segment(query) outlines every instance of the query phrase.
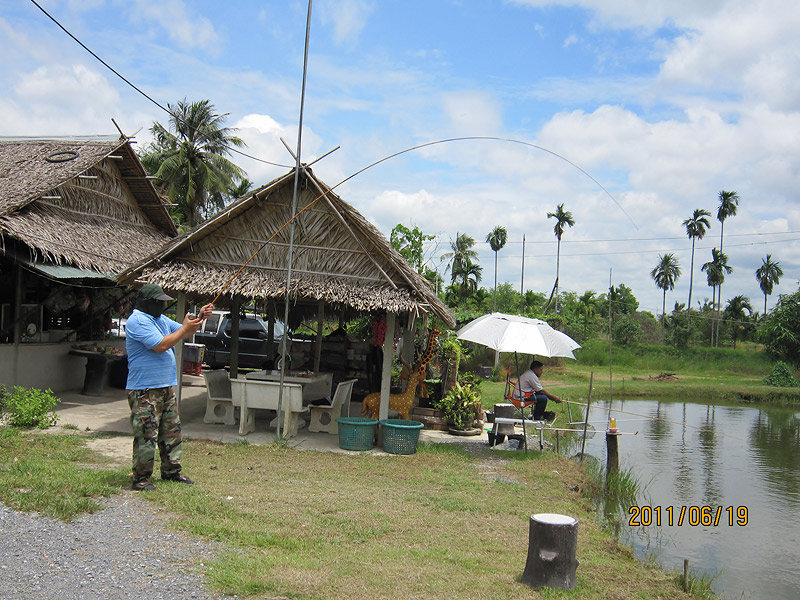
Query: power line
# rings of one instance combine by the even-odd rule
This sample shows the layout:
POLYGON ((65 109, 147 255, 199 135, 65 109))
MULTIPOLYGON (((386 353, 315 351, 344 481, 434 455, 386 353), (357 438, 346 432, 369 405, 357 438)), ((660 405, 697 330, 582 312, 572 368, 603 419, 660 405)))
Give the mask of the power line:
MULTIPOLYGON (((56 19, 50 14, 35 0, 30 0, 34 5, 71 38, 103 65, 132 88, 148 100, 171 116, 177 121, 181 120, 179 116, 171 111, 142 90, 130 81, 100 57, 67 29, 56 19)), ((250 155, 231 146, 229 150, 240 155, 256 161, 278 167, 291 168, 291 166, 273 162, 250 155)), ((185 126, 191 127, 188 123, 184 122, 185 126)))
MULTIPOLYGON (((656 253, 667 252, 684 252, 690 250, 687 248, 658 248, 660 249, 646 250, 639 249, 631 250, 608 251, 596 252, 561 253, 562 258, 589 256, 605 256, 635 254, 642 254, 646 252, 652 252, 656 253)), ((734 244, 729 244, 725 247, 737 247, 761 245, 800 241, 800 238, 792 238, 788 239, 734 244)), ((555 257, 557 255, 552 253, 543 254, 539 253, 535 254, 526 254, 526 258, 534 259, 555 257)), ((511 258, 522 258, 522 255, 503 253, 502 257, 506 259, 511 258)), ((708 246, 697 246, 694 251, 711 249, 714 247, 708 246)), ((597 242, 602 242, 602 240, 597 240, 597 242)))

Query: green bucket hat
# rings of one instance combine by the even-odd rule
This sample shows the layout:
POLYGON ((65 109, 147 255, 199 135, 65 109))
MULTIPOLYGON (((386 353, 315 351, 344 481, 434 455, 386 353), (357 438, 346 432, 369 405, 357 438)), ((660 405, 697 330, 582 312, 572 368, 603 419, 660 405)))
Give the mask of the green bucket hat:
POLYGON ((138 291, 138 298, 141 300, 157 300, 166 301, 173 300, 173 298, 165 293, 161 287, 155 284, 146 284, 138 291))

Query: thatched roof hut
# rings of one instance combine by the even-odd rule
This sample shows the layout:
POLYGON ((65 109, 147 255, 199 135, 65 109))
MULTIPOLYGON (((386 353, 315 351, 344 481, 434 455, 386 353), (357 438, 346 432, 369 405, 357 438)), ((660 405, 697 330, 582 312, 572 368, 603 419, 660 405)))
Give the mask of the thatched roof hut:
MULTIPOLYGON (((382 309, 393 313, 436 314, 451 328, 456 324, 452 313, 438 298, 427 281, 416 272, 377 229, 354 208, 334 193, 306 167, 301 171, 295 227, 290 295, 297 308, 322 302, 332 306, 366 312, 382 309)), ((156 283, 169 292, 185 292, 188 297, 207 301, 226 289, 218 304, 230 303, 234 299, 271 298, 282 299, 285 295, 290 226, 283 227, 292 219, 293 170, 233 203, 199 226, 167 243, 157 252, 119 275, 118 282, 126 284, 141 281, 156 283), (253 260, 226 286, 237 271, 255 253, 253 260)))
POLYGON ((10 239, 19 241, 33 254, 58 264, 70 264, 79 268, 109 274, 118 273, 156 250, 177 233, 163 200, 155 189, 127 138, 96 137, 60 139, 0 138, 0 250, 5 251, 10 239))

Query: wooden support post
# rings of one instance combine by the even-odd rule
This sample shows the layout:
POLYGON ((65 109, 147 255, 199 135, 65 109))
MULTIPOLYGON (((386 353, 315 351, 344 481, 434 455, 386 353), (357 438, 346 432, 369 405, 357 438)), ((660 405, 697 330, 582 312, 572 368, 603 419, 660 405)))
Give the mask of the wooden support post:
POLYGON ((313 367, 314 373, 319 373, 321 360, 321 356, 323 336, 324 316, 324 301, 320 300, 318 303, 317 330, 314 359, 313 367))
POLYGON ((391 387, 391 370, 393 358, 394 336, 395 323, 396 317, 395 313, 387 312, 386 319, 386 328, 383 346, 383 361, 381 379, 379 414, 379 420, 383 420, 388 418, 389 404, 389 398, 391 387))
POLYGON ((239 328, 240 330, 239 314, 241 306, 241 300, 234 298, 231 305, 231 314, 230 355, 230 377, 234 379, 238 377, 239 349, 239 328))
MULTIPOLYGON (((180 340, 175 347, 175 358, 177 374, 177 384, 175 392, 177 406, 180 407, 182 396, 183 372, 183 348, 184 340, 180 340)), ((181 291, 178 295, 176 307, 176 321, 182 324, 186 313, 186 294, 181 291)))
POLYGON ((529 548, 524 572, 522 576, 522 582, 535 589, 545 586, 558 589, 573 589, 576 584, 576 572, 579 562, 576 557, 578 525, 578 520, 568 516, 559 514, 544 513, 531 515, 529 527, 529 548))
MULTIPOLYGON (((276 353, 275 342, 275 314, 276 312, 274 299, 271 298, 267 300, 267 320, 268 324, 267 341, 267 359, 273 361, 273 369, 275 369, 275 357, 276 353)), ((284 335, 288 335, 288 325, 284 324, 284 335)))
POLYGON ((619 434, 615 432, 607 432, 606 435, 607 457, 607 476, 618 472, 619 468, 618 442, 619 434))

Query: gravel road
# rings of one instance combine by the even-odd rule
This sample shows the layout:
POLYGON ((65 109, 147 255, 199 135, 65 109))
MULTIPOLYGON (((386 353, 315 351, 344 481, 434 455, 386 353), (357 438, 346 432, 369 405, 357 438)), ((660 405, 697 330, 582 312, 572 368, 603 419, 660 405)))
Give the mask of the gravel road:
POLYGON ((93 514, 86 515, 68 524, 34 514, 14 511, 0 504, 0 598, 18 600, 106 600, 115 599, 182 600, 186 599, 219 600, 233 597, 213 594, 206 590, 203 578, 197 566, 214 557, 215 550, 213 545, 166 527, 164 515, 159 513, 159 509, 132 491, 102 501, 103 509, 93 514))

